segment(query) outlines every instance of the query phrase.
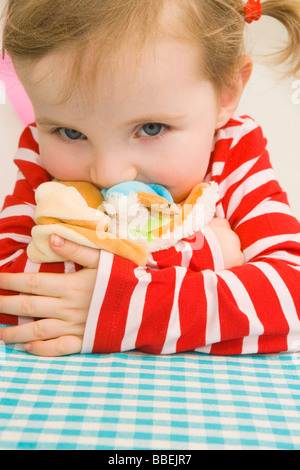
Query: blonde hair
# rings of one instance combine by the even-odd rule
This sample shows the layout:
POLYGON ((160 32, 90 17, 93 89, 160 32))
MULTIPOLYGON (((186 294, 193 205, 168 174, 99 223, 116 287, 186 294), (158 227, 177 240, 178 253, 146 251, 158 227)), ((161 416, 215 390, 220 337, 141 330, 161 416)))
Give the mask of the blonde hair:
MULTIPOLYGON (((241 0, 9 0, 4 13, 5 19, 3 38, 3 53, 7 52, 14 61, 22 60, 37 61, 52 52, 59 50, 74 50, 72 77, 74 81, 78 79, 82 70, 82 62, 86 52, 92 45, 95 56, 95 68, 101 56, 122 57, 126 47, 130 44, 134 47, 137 53, 150 47, 156 41, 166 36, 190 40, 199 44, 202 52, 202 68, 206 77, 219 89, 230 83, 244 49, 245 2, 241 0), (172 9, 173 15, 163 15, 166 6, 172 9)), ((289 42, 279 55, 279 62, 289 61, 289 74, 296 75, 300 70, 300 0, 266 0, 262 3, 263 14, 275 18, 285 26, 289 34, 289 42)))

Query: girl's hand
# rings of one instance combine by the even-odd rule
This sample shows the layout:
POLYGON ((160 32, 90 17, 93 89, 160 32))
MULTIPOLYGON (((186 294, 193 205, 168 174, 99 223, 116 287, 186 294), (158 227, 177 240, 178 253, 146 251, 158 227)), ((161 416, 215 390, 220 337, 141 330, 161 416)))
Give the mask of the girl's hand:
POLYGON ((215 218, 210 222, 209 226, 213 231, 217 238, 222 250, 224 261, 224 265, 225 269, 230 269, 234 267, 243 265, 245 263, 245 259, 243 254, 241 250, 241 245, 240 240, 236 233, 232 230, 230 224, 226 219, 220 218, 215 218))
POLYGON ((64 240, 54 235, 51 239, 51 248, 60 255, 84 267, 80 272, 69 274, 56 274, 48 273, 26 274, 5 273, 0 275, 0 288, 22 294, 11 296, 0 296, 0 309, 1 313, 17 316, 24 316, 41 318, 41 320, 13 327, 7 327, 0 330, 0 338, 6 343, 25 343, 26 350, 33 354, 43 356, 59 356, 80 353, 85 329, 86 322, 95 284, 100 256, 100 250, 84 247, 64 240))

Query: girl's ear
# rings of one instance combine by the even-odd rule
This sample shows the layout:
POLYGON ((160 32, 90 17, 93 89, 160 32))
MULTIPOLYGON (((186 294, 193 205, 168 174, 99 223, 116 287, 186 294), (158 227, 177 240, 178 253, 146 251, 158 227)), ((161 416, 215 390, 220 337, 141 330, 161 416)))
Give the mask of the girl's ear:
POLYGON ((223 127, 235 113, 237 109, 243 92, 251 76, 253 68, 253 64, 252 59, 248 56, 243 56, 241 62, 241 66, 240 66, 231 83, 230 86, 225 86, 221 92, 219 98, 219 107, 216 125, 216 129, 223 127))

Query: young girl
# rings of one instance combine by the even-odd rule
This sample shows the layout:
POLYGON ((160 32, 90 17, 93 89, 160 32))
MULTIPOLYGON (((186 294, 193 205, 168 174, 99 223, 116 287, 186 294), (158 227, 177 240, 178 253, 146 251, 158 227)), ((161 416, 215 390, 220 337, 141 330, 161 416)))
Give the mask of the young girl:
POLYGON ((20 342, 33 354, 50 356, 82 352, 105 353, 137 349, 151 353, 166 354, 190 350, 214 354, 240 354, 297 351, 300 340, 300 243, 299 222, 292 216, 287 200, 274 175, 261 129, 249 116, 235 117, 235 113, 252 68, 251 58, 244 55, 243 35, 245 22, 259 20, 262 14, 274 17, 286 26, 291 40, 280 58, 288 59, 292 75, 300 71, 300 4, 298 0, 250 0, 246 4, 239 0, 29 0, 9 0, 7 5, 3 47, 13 60, 18 74, 33 104, 37 123, 27 127, 21 137, 15 161, 20 171, 13 195, 6 198, 0 221, 0 322, 16 326, 2 328, 0 336, 5 343, 20 342), (50 239, 53 249, 70 262, 35 265, 27 257, 26 250, 34 224, 35 190, 41 183, 53 179, 91 181, 101 189, 132 180, 165 185, 177 203, 184 200, 198 182, 213 180, 219 184, 220 196, 216 218, 204 232, 205 242, 201 250, 195 249, 190 239, 182 240, 175 247, 153 254, 145 269, 112 254, 78 246, 54 236, 50 239))

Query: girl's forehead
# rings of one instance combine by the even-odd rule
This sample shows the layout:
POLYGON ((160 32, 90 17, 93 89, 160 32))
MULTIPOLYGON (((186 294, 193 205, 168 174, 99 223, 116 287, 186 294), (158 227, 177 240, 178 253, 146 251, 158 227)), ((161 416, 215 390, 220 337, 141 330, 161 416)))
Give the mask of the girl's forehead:
POLYGON ((55 101, 61 101, 68 100, 75 90, 79 90, 83 98, 87 101, 94 101, 94 92, 101 88, 106 93, 121 83, 136 85, 140 80, 153 79, 158 80, 157 71, 163 68, 167 76, 166 63, 172 72, 178 74, 186 70, 192 75, 199 77, 202 68, 201 47, 193 41, 190 36, 183 32, 187 29, 183 23, 182 7, 181 3, 174 0, 168 1, 161 0, 159 14, 155 15, 155 23, 147 28, 146 32, 132 30, 126 37, 120 38, 118 34, 107 34, 105 26, 92 35, 87 44, 81 46, 75 42, 57 49, 36 60, 29 60, 18 69, 21 80, 26 80, 30 85, 43 83, 52 89, 48 96, 55 101), (168 52, 164 53, 168 48, 168 52))
POLYGON ((146 50, 140 54, 129 48, 127 53, 121 57, 116 55, 107 57, 103 56, 97 60, 91 49, 81 61, 81 67, 76 82, 72 73, 74 66, 74 56, 67 51, 58 51, 45 56, 33 65, 24 64, 17 67, 21 79, 28 88, 40 90, 48 100, 54 102, 63 101, 67 94, 75 94, 82 97, 83 101, 94 100, 95 96, 102 98, 108 98, 117 93, 120 97, 129 93, 137 94, 138 93, 153 94, 157 93, 159 87, 164 87, 167 93, 169 88, 175 85, 179 86, 188 86, 190 82, 200 78, 199 55, 199 49, 190 44, 173 39, 158 43, 151 49, 146 50))

